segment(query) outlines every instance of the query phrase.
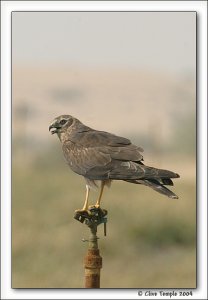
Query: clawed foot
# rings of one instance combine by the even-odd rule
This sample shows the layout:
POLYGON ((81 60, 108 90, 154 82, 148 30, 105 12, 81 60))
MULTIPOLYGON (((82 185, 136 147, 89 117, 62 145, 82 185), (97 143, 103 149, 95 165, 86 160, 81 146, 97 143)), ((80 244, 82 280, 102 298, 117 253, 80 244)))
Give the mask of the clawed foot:
POLYGON ((103 216, 107 215, 107 210, 101 208, 100 205, 94 204, 96 205, 92 205, 88 207, 88 213, 91 215, 97 214, 101 216, 103 216))
POLYGON ((88 208, 88 210, 95 209, 93 208, 97 209, 101 209, 99 204, 94 204, 96 205, 90 205, 88 208))
POLYGON ((85 217, 89 216, 89 217, 96 212, 100 211, 101 213, 105 213, 104 212, 100 207, 100 205, 97 204, 93 205, 88 206, 88 208, 83 207, 85 208, 75 210, 75 215, 85 217))
POLYGON ((102 223, 104 223, 106 222, 106 218, 105 217, 107 214, 107 210, 101 209, 99 205, 92 205, 87 208, 89 209, 79 209, 75 211, 74 218, 82 223, 84 223, 89 226, 92 226, 93 224, 97 226, 102 223))
POLYGON ((91 211, 94 210, 101 210, 100 205, 96 204, 95 205, 91 205, 87 207, 89 208, 84 208, 75 210, 75 214, 86 215, 91 215, 91 211))

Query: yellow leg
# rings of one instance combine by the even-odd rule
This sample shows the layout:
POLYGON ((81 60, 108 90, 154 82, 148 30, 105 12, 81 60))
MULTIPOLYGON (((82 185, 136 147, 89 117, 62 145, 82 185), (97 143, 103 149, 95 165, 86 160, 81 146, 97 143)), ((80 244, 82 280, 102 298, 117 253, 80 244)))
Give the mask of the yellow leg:
POLYGON ((88 207, 88 203, 89 193, 90 189, 88 185, 86 185, 86 196, 83 208, 82 207, 82 211, 87 211, 88 207))
POLYGON ((101 188, 99 196, 97 201, 96 202, 95 207, 99 208, 100 206, 101 199, 102 197, 103 191, 105 184, 105 182, 103 181, 101 181, 101 188))

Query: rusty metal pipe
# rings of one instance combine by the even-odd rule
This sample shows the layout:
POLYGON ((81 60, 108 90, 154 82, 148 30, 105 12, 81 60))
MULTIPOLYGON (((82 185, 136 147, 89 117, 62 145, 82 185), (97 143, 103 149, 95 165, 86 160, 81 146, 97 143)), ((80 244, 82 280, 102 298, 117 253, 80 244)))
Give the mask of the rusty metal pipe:
POLYGON ((89 245, 87 253, 84 260, 85 276, 85 288, 100 288, 100 270, 102 267, 102 258, 99 253, 98 244, 97 240, 98 240, 96 233, 97 233, 97 225, 93 224, 92 226, 89 226, 90 230, 89 245))
POLYGON ((74 218, 80 222, 86 224, 90 230, 89 240, 82 239, 83 242, 88 241, 88 249, 87 254, 84 259, 85 277, 85 288, 100 288, 100 270, 102 267, 102 258, 99 253, 98 245, 97 228, 99 224, 104 224, 104 235, 106 235, 107 210, 102 209, 98 207, 93 206, 88 208, 88 211, 75 211, 74 218))

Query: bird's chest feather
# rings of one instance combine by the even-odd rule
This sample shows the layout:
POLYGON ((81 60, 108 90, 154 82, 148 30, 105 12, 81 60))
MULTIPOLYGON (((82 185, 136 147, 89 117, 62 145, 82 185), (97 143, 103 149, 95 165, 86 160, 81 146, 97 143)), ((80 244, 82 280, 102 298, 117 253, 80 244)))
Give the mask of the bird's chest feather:
POLYGON ((90 171, 88 170, 90 170, 96 167, 105 167, 111 160, 110 155, 103 152, 101 147, 86 147, 80 144, 68 141, 68 142, 63 144, 63 152, 68 164, 73 171, 81 175, 86 176, 84 175, 90 171))
POLYGON ((78 172, 79 166, 81 166, 86 158, 86 152, 84 155, 85 150, 84 147, 77 146, 77 145, 71 142, 67 142, 67 144, 63 144, 63 150, 64 156, 67 161, 67 162, 73 171, 78 172))

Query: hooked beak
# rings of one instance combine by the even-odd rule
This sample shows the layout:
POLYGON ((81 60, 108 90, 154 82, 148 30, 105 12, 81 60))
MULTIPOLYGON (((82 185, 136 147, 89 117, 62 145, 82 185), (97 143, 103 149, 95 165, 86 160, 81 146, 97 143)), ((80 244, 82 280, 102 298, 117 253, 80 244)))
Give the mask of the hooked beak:
POLYGON ((58 133, 58 130, 60 127, 54 124, 53 124, 49 126, 49 130, 51 133, 52 134, 58 133))

